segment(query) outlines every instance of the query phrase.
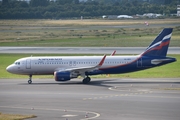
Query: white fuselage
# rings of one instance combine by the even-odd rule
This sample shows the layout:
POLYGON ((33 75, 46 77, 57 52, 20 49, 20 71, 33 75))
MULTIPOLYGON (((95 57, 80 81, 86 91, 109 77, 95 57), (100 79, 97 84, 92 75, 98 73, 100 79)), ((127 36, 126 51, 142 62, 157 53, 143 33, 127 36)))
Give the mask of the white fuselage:
MULTIPOLYGON (((42 75, 47 74, 45 75, 52 74, 56 71, 62 71, 68 69, 78 68, 90 66, 96 66, 101 60, 103 56, 72 56, 70 57, 30 57, 22 58, 16 61, 15 62, 15 63, 7 67, 7 70, 12 73, 18 74, 33 75, 42 75)), ((123 65, 130 63, 140 57, 138 56, 107 56, 103 64, 100 68, 105 68, 123 65)))

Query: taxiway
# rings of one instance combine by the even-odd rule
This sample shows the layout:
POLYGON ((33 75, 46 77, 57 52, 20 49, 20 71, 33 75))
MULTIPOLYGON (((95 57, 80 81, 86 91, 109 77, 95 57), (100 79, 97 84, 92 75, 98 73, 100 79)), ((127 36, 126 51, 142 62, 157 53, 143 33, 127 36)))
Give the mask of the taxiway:
POLYGON ((179 120, 180 116, 180 78, 166 79, 168 78, 156 79, 151 78, 145 79, 133 79, 105 78, 103 79, 94 79, 90 84, 86 85, 82 84, 80 79, 74 79, 70 81, 66 82, 56 82, 52 79, 33 79, 33 82, 30 86, 25 79, 0 79, 0 112, 4 113, 21 114, 32 114, 38 117, 31 120, 47 120, 51 119, 56 120, 85 120, 89 119, 98 120, 161 120, 179 120))

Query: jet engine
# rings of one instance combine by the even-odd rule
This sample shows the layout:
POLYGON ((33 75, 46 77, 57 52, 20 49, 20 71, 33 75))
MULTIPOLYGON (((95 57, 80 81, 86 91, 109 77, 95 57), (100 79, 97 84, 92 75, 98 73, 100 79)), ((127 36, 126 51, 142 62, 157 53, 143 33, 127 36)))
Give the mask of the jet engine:
POLYGON ((67 81, 71 79, 72 77, 71 78, 71 73, 68 71, 63 71, 59 72, 54 72, 54 76, 56 81, 67 81))

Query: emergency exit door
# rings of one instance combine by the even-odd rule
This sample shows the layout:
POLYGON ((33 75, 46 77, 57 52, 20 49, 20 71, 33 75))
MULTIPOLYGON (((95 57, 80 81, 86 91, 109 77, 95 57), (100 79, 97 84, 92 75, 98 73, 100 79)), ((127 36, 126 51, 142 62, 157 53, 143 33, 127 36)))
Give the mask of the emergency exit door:
POLYGON ((31 59, 27 59, 26 62, 26 69, 31 69, 31 59))

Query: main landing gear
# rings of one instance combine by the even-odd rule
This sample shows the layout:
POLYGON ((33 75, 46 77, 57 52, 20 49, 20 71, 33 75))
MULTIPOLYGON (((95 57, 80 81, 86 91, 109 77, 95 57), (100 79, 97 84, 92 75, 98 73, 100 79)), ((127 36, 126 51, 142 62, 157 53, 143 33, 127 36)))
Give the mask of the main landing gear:
POLYGON ((84 83, 82 84, 86 84, 90 82, 91 80, 91 78, 87 76, 87 77, 84 78, 82 82, 84 83))
POLYGON ((33 83, 32 82, 32 75, 29 75, 28 85, 29 84, 33 83))

